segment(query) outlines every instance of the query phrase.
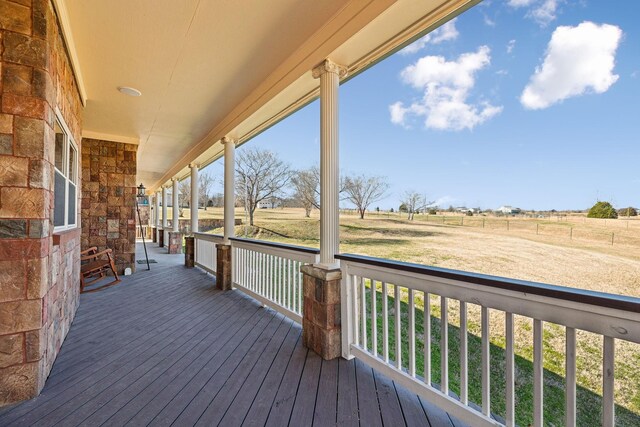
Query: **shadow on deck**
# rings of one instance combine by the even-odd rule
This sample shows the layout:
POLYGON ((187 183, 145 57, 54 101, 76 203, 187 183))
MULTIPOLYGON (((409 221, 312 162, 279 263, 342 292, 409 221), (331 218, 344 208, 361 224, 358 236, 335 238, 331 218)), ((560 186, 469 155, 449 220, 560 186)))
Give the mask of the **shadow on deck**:
POLYGON ((92 294, 83 294, 75 320, 40 397, 0 410, 0 426, 147 425, 272 425, 276 426, 385 425, 453 426, 461 424, 447 414, 358 361, 335 360, 327 362, 301 345, 301 326, 237 291, 222 292, 214 289, 212 277, 197 269, 185 269, 182 255, 170 255, 150 243, 149 256, 157 261, 148 272, 143 264, 134 275, 125 277, 120 285, 92 294))

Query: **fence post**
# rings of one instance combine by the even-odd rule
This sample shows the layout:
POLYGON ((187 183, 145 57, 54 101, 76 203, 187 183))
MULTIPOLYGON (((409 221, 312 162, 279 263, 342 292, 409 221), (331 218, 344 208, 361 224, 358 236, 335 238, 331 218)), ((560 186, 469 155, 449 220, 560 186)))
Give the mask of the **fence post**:
POLYGON ((485 228, 485 220, 483 217, 482 222, 482 228, 485 228))
POLYGON ((540 234, 539 233, 539 225, 540 224, 536 223, 536 235, 540 234))
POLYGON ((507 218, 506 223, 507 227, 507 231, 511 230, 510 229, 509 225, 509 221, 507 218))

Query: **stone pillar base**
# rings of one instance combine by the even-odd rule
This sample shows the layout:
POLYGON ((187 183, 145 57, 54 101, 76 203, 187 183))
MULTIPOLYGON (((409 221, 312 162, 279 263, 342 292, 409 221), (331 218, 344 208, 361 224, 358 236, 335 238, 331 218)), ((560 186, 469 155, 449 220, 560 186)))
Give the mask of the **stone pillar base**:
POLYGON ((195 240, 193 236, 186 236, 185 239, 185 267, 189 268, 193 268, 195 265, 195 240))
POLYGON ((231 245, 225 244, 216 244, 216 254, 217 258, 216 265, 216 285, 219 290, 228 290, 232 289, 232 279, 231 270, 232 266, 231 261, 231 245))
POLYGON ((172 232, 168 232, 168 254, 178 254, 182 253, 183 233, 179 232, 175 232, 171 231, 172 232))
POLYGON ((300 268, 303 275, 303 293, 304 297, 303 314, 303 344, 314 351, 325 360, 330 360, 341 356, 341 269, 328 270, 309 265, 305 265, 300 268))
POLYGON ((162 229, 158 229, 158 246, 160 247, 164 247, 164 230, 162 229))
POLYGON ((157 228, 155 227, 151 227, 152 235, 152 243, 156 243, 157 241, 157 228))

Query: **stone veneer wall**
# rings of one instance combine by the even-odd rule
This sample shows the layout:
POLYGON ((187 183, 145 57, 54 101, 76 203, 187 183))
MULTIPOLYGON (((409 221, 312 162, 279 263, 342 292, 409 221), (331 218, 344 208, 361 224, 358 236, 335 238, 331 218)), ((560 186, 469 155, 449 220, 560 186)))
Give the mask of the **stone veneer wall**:
POLYGON ((115 257, 116 266, 119 274, 123 273, 125 268, 129 267, 135 272, 135 258, 136 212, 135 208, 136 194, 136 145, 85 138, 82 142, 83 149, 82 156, 82 234, 81 245, 83 250, 96 245, 99 250, 111 248, 115 257))
POLYGON ((36 396, 42 388, 74 317, 79 301, 79 270, 80 232, 77 228, 58 235, 53 234, 54 148, 54 131, 55 109, 59 109, 80 150, 82 106, 53 7, 49 0, 0 0, 0 191, 0 406, 36 396))

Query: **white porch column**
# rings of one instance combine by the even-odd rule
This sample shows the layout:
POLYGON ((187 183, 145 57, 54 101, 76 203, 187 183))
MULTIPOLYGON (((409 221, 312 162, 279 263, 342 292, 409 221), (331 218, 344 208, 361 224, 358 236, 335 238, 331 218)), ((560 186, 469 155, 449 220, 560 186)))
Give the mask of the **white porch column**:
POLYGON ((179 232, 179 194, 178 183, 179 183, 177 178, 172 178, 172 232, 179 232))
POLYGON ((199 164, 190 164, 191 172, 191 199, 190 203, 191 221, 191 229, 192 233, 198 232, 198 207, 199 195, 198 191, 199 185, 199 177, 198 173, 199 169, 199 164))
POLYGON ((168 187, 163 185, 162 190, 162 228, 166 230, 168 223, 167 217, 168 211, 167 189, 168 187))
POLYGON ((224 146, 224 243, 229 245, 229 238, 234 237, 235 235, 235 177, 235 148, 236 140, 224 136, 221 141, 224 146))
POLYGON ((320 166, 320 266, 327 268, 336 268, 337 264, 333 256, 339 252, 339 159, 338 108, 338 92, 340 78, 346 76, 346 69, 328 59, 313 69, 312 74, 314 78, 320 78, 320 143, 321 147, 320 166))
POLYGON ((156 191, 155 193, 154 202, 154 223, 157 229, 160 225, 160 214, 159 209, 160 203, 159 205, 160 192, 156 191))

